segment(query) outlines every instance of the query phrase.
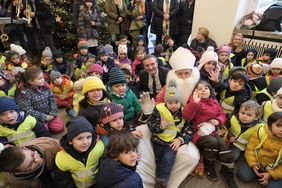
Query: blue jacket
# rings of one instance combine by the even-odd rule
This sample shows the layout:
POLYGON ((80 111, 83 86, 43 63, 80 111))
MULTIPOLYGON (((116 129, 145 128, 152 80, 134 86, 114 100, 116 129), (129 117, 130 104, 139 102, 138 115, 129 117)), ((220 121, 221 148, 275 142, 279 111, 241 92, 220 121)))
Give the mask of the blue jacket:
POLYGON ((113 160, 106 156, 100 161, 100 163, 99 168, 96 177, 96 182, 95 187, 100 188, 127 188, 125 187, 143 188, 142 180, 138 173, 135 171, 134 167, 131 169, 122 164, 118 161, 113 160))

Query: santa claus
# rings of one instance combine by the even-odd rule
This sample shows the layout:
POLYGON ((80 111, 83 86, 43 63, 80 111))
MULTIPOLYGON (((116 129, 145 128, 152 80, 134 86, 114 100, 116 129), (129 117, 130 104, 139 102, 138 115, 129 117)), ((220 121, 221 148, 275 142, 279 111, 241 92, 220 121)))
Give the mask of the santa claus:
MULTIPOLYGON (((196 84, 199 80, 200 79, 200 75, 199 70, 195 67, 194 66, 196 58, 195 57, 189 50, 182 47, 179 47, 172 55, 169 61, 169 63, 172 68, 169 72, 167 76, 166 83, 169 83, 170 80, 175 80, 178 88, 181 92, 181 102, 182 106, 185 106, 189 97, 192 93, 196 84)), ((163 102, 164 102, 164 98, 166 89, 166 85, 163 88, 155 98, 155 100, 157 104, 163 102)))

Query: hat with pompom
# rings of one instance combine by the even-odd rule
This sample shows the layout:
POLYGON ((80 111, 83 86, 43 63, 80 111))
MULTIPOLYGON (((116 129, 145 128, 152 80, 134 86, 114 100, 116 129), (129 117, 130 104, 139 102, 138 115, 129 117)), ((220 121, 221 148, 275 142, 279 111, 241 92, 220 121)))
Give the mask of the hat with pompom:
POLYGON ((204 52, 199 61, 198 69, 201 70, 202 67, 208 62, 212 61, 216 62, 217 65, 218 61, 218 56, 216 52, 214 52, 214 47, 210 46, 209 46, 205 52, 204 52))
POLYGON ((277 68, 282 69, 282 58, 275 58, 270 65, 271 70, 273 68, 277 68))
POLYGON ((19 55, 23 55, 26 54, 26 50, 21 46, 14 44, 10 44, 10 47, 12 51, 15 51, 19 53, 19 55))

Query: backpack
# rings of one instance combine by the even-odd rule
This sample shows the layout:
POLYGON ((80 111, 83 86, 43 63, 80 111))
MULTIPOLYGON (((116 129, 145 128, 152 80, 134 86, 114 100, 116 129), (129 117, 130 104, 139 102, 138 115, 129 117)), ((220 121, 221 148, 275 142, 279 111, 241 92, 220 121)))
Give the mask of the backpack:
POLYGON ((260 22, 257 26, 253 28, 253 30, 270 31, 277 31, 281 32, 282 11, 282 6, 275 4, 271 5, 263 14, 260 22))

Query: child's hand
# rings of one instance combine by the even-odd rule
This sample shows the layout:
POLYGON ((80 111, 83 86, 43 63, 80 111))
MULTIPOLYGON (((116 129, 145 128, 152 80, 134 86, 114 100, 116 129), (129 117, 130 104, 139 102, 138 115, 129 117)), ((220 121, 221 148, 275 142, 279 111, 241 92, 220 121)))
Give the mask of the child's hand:
POLYGON ((170 125, 163 117, 161 117, 160 128, 163 130, 170 125))
POLYGON ((193 99, 194 103, 199 103, 201 99, 198 93, 198 91, 196 88, 195 91, 193 93, 193 99))
POLYGON ((210 76, 209 77, 210 80, 216 83, 220 80, 218 80, 219 75, 219 71, 215 70, 217 71, 211 70, 209 73, 210 76))
POLYGON ((255 166, 252 168, 254 172, 257 176, 261 178, 261 174, 259 172, 259 167, 257 166, 255 166))
POLYGON ((136 138, 142 138, 143 136, 142 131, 138 130, 136 130, 129 133, 133 134, 136 138))
POLYGON ((209 123, 210 123, 215 126, 217 126, 221 123, 219 121, 215 119, 211 119, 210 121, 209 119, 209 123))
POLYGON ((234 137, 230 137, 229 140, 230 143, 234 143, 236 140, 236 136, 232 136, 234 137))
POLYGON ((182 143, 182 140, 178 138, 175 138, 171 144, 170 145, 171 149, 175 151, 178 151, 179 148, 182 143))
POLYGON ((271 175, 267 172, 263 173, 260 173, 261 177, 260 175, 261 178, 259 180, 261 185, 266 186, 268 183, 271 177, 271 175))

